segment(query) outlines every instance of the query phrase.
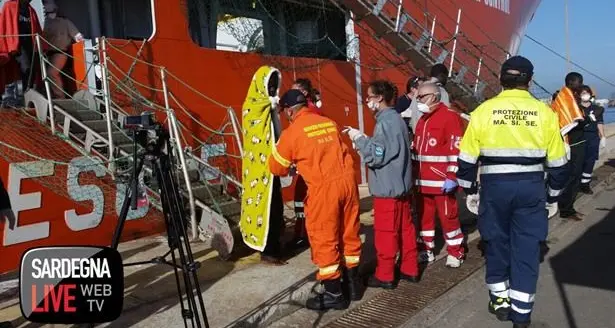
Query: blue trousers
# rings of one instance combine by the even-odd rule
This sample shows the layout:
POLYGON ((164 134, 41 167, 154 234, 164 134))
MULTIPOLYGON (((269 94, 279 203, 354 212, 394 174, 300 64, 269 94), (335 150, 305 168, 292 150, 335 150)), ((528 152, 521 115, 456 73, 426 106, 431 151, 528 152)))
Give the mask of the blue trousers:
POLYGON ((599 150, 600 138, 598 132, 585 132, 585 140, 586 138, 585 147, 585 157, 583 165, 583 171, 581 180, 581 184, 588 184, 591 182, 594 166, 599 157, 599 150))
POLYGON ((486 243, 486 279, 491 300, 495 302, 499 298, 510 299, 511 310, 510 319, 516 323, 529 322, 534 301, 539 270, 540 252, 540 242, 546 240, 548 228, 544 174, 534 172, 502 175, 481 175, 481 186, 478 219, 478 226, 481 237, 486 243))

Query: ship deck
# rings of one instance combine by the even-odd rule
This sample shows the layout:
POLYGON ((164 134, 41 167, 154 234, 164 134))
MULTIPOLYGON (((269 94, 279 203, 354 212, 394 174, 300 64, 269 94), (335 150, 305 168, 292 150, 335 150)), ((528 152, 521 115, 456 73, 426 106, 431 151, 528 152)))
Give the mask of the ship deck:
MULTIPOLYGON (((214 251, 197 245, 194 251, 202 266, 199 273, 210 327, 459 327, 508 327, 510 323, 499 323, 486 312, 486 294, 483 284, 484 268, 480 253, 474 246, 478 239, 473 217, 462 207, 461 219, 468 234, 469 259, 459 271, 443 269, 443 261, 437 261, 426 269, 423 281, 417 285, 401 284, 395 291, 383 291, 368 289, 362 301, 353 304, 349 310, 318 313, 306 310, 302 305, 314 285, 314 269, 307 250, 289 259, 289 265, 274 268, 260 263, 258 254, 243 254, 227 261, 220 260, 214 251)), ((550 220, 549 245, 552 249, 542 265, 534 323, 540 327, 599 327, 614 326, 610 300, 615 290, 612 277, 615 272, 615 264, 602 254, 612 254, 615 208, 613 201, 615 197, 615 124, 607 124, 606 131, 610 137, 594 172, 594 196, 583 195, 577 202, 578 209, 587 216, 583 222, 569 222, 558 217, 550 220)), ((178 327, 182 325, 172 270, 165 266, 139 266, 126 269, 124 312, 118 320, 99 327, 178 327)), ((39 326, 24 321, 19 310, 16 280, 4 275, 0 284, 0 321, 9 320, 16 327, 64 327, 60 325, 39 326)), ((125 261, 145 260, 163 254, 167 248, 163 237, 155 237, 123 243, 120 248, 125 261)), ((362 268, 367 270, 374 265, 374 255, 370 240, 372 223, 371 204, 366 188, 362 187, 362 209, 363 238, 367 241, 362 268)), ((446 252, 440 252, 438 259, 442 258, 446 252)), ((441 239, 438 248, 442 247, 441 239)))

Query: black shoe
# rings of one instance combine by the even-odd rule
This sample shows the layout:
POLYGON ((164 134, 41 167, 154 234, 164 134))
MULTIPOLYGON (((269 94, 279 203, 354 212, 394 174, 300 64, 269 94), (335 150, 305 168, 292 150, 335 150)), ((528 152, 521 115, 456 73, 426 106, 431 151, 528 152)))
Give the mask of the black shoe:
POLYGON ((399 275, 400 280, 404 280, 413 283, 418 283, 420 279, 418 276, 414 276, 408 275, 401 273, 400 272, 400 277, 399 275))
POLYGON ((315 296, 310 298, 306 302, 306 308, 317 311, 324 311, 330 309, 342 310, 348 308, 349 303, 342 293, 341 282, 339 278, 334 280, 326 280, 322 282, 325 289, 324 293, 315 296))
POLYGON ((344 270, 343 282, 343 286, 342 286, 345 290, 347 297, 352 301, 359 301, 363 296, 365 290, 365 286, 363 281, 359 273, 358 267, 353 268, 344 270))
POLYGON ((296 237, 291 240, 287 243, 286 242, 285 248, 289 250, 294 251, 305 249, 310 247, 310 245, 307 239, 305 238, 300 238, 296 237))
POLYGON ((367 283, 368 287, 377 288, 389 289, 389 290, 397 288, 394 281, 388 282, 381 281, 374 276, 370 276, 367 283))
POLYGON ((582 184, 579 189, 580 192, 585 194, 592 195, 594 194, 589 184, 582 184))
POLYGON ((13 328, 13 326, 11 322, 10 321, 6 321, 4 322, 0 322, 0 328, 13 328))
POLYGON ((511 320, 509 316, 511 311, 510 302, 508 299, 498 298, 496 302, 490 301, 488 307, 490 313, 495 315, 499 321, 507 321, 511 320))
POLYGON ((531 326, 530 322, 526 322, 528 323, 513 323, 513 328, 529 328, 531 326))

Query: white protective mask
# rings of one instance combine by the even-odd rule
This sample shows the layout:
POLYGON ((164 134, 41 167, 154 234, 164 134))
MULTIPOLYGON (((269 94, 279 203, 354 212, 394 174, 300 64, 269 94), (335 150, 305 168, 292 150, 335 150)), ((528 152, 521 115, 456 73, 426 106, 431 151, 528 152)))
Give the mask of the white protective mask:
POLYGON ((591 97, 591 96, 587 94, 583 94, 581 97, 581 100, 585 102, 586 102, 590 101, 591 97))
POLYGON ((378 109, 378 103, 371 101, 369 101, 367 105, 369 109, 372 109, 370 110, 374 111, 378 109))
POLYGON ((320 100, 316 101, 315 105, 317 108, 321 108, 322 106, 322 102, 323 101, 320 100))
POLYGON ((417 108, 420 112, 427 113, 431 112, 431 110, 429 106, 421 102, 418 102, 417 107, 417 108))

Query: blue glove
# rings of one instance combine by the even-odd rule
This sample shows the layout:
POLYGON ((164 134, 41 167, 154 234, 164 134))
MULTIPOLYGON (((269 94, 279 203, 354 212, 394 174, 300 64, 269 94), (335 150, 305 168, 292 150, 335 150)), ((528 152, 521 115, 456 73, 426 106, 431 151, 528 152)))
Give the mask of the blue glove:
POLYGON ((457 182, 449 179, 446 179, 442 188, 442 191, 445 193, 449 193, 455 190, 455 189, 458 185, 457 182))

